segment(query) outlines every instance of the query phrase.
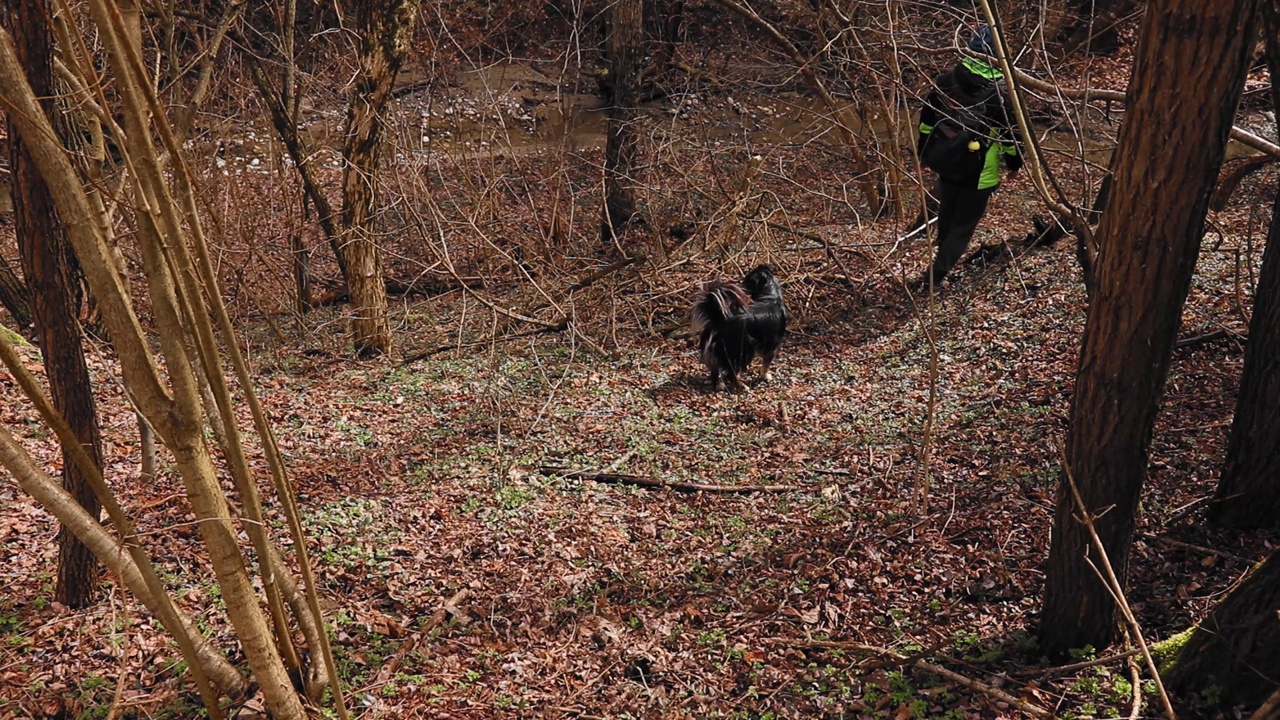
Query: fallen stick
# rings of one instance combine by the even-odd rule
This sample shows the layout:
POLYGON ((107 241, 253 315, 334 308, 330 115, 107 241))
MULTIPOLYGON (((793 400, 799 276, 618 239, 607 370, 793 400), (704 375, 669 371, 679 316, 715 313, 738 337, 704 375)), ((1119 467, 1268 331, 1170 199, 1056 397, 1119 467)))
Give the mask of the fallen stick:
POLYGON ((666 488, 683 492, 700 492, 725 494, 774 493, 789 492, 800 490, 800 486, 790 485, 736 486, 706 484, 668 480, 636 475, 605 471, 585 471, 556 466, 540 466, 538 469, 541 474, 572 479, 589 480, 605 484, 618 484, 660 489, 666 488))
POLYGON ((1135 649, 1124 652, 1100 658, 1065 665, 1042 669, 1028 669, 1019 671, 1013 674, 1020 677, 1037 676, 1046 678, 1093 667, 1106 665, 1141 654, 1141 650, 1135 649))
POLYGON ((784 640, 780 642, 797 647, 804 647, 824 649, 835 649, 872 654, 891 659, 946 678, 963 686, 1013 706, 1035 717, 1050 718, 1054 715, 1048 710, 1028 702, 986 683, 968 677, 941 666, 919 659, 914 659, 888 649, 855 642, 829 641, 788 641, 784 640))
POLYGON ((1139 537, 1148 540, 1205 554, 1211 556, 1216 556, 1239 561, 1251 566, 1255 561, 1241 556, 1207 547, 1192 544, 1164 537, 1150 533, 1139 533, 1139 537))
POLYGON ((645 255, 637 253, 615 261, 606 266, 595 271, 580 279, 568 287, 567 291, 572 292, 586 288, 601 279, 617 271, 627 267, 637 262, 645 259, 645 255))
POLYGON ((401 365, 407 365, 450 350, 454 350, 484 346, 506 341, 551 333, 556 330, 541 327, 532 330, 495 336, 484 340, 459 344, 453 343, 442 345, 432 348, 415 351, 404 356, 401 361, 401 365))
POLYGON ((1248 339, 1236 333, 1226 330, 1217 330, 1205 334, 1183 338, 1176 341, 1175 345, 1175 349, 1181 349, 1207 343, 1226 338, 1230 338, 1238 340, 1242 342, 1248 339))
POLYGON ((937 222, 937 216, 927 219, 927 222, 918 227, 899 238, 898 237, 898 242, 902 242, 911 238, 927 228, 937 222))
POLYGON ((1138 720, 1143 710, 1143 691, 1141 685, 1141 670, 1138 664, 1132 656, 1127 659, 1127 664, 1130 671, 1131 693, 1131 711, 1129 715, 1129 720, 1138 720))

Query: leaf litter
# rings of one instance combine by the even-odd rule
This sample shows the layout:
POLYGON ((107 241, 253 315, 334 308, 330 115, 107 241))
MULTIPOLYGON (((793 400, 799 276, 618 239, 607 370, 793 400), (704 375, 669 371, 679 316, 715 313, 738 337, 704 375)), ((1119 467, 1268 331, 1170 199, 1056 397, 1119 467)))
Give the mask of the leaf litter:
MULTIPOLYGON (((924 329, 888 268, 867 265, 859 289, 830 279, 822 252, 774 250, 798 326, 781 353, 774 382, 742 395, 709 393, 689 339, 648 330, 613 335, 613 357, 602 357, 573 333, 543 334, 446 351, 407 365, 342 359, 340 333, 316 353, 268 340, 260 322, 251 328, 257 381, 299 497, 343 676, 362 717, 669 717, 673 718, 1020 717, 1020 709, 907 663, 841 648, 849 641, 927 659, 1054 712, 1128 711, 1121 674, 1102 666, 1060 676, 1042 674, 1032 638, 1057 484, 1057 442, 1064 434, 1084 312, 1083 290, 1069 250, 1018 252, 1012 260, 968 263, 932 308, 939 362, 928 518, 915 516, 912 500, 929 389, 929 348, 924 329), (795 485, 795 491, 739 494, 690 493, 599 483, 572 473, 606 471, 671 481, 736 486, 795 485)), ((0 486, 3 592, 0 607, 0 718, 73 717, 109 706, 120 683, 125 716, 181 718, 198 714, 198 701, 157 624, 108 578, 100 604, 78 612, 52 603, 56 524, 8 479, 0 486)), ((1205 531, 1196 512, 1213 490, 1242 360, 1240 345, 1222 341, 1176 351, 1156 432, 1130 573, 1131 601, 1149 635, 1165 638, 1200 617, 1264 548, 1256 539, 1205 531)), ((107 380, 114 361, 96 353, 90 358, 99 396, 108 478, 136 518, 180 605, 197 613, 217 596, 172 468, 146 487, 137 482, 137 426, 119 387, 107 380)), ((1233 233, 1227 251, 1206 244, 1183 322, 1184 334, 1225 325, 1241 333, 1232 250, 1257 227, 1256 205, 1275 195, 1275 173, 1264 171, 1244 182, 1239 201, 1213 219, 1233 233)), ((401 342, 407 347, 462 341, 462 318, 477 305, 458 293, 404 305, 401 342)), ((632 329, 680 322, 692 287, 717 268, 704 259, 667 274, 632 329)), ((1014 239, 1035 207, 1026 179, 1015 179, 997 196, 974 244, 1014 239)), ((56 447, 6 377, 0 416, 50 473, 61 463, 56 447)), ((224 618, 206 611, 197 622, 235 656, 224 618)), ((312 328, 342 327, 339 311, 320 310, 308 320, 312 328)), ((903 275, 928 261, 924 243, 898 261, 903 275)), ((845 239, 874 242, 884 230, 869 226, 845 239)))

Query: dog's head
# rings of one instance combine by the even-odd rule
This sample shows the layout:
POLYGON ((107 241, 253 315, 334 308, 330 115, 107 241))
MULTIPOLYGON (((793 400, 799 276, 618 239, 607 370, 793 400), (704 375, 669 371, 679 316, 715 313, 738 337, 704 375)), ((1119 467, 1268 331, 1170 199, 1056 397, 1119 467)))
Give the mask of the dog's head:
POLYGON ((768 264, 761 264, 747 274, 743 281, 743 287, 754 299, 765 295, 775 294, 779 290, 772 266, 768 264))

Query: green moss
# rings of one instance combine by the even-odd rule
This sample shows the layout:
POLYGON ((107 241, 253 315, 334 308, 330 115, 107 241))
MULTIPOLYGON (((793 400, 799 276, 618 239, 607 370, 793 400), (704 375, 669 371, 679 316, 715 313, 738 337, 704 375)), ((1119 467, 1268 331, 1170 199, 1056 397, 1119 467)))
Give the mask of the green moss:
POLYGON ((1171 671, 1183 646, 1189 641, 1197 626, 1193 626, 1186 630, 1151 646, 1152 657, 1156 662, 1162 675, 1171 671))
POLYGON ((26 339, 18 333, 1 324, 0 327, 0 335, 2 335, 12 344, 16 346, 30 346, 26 339))

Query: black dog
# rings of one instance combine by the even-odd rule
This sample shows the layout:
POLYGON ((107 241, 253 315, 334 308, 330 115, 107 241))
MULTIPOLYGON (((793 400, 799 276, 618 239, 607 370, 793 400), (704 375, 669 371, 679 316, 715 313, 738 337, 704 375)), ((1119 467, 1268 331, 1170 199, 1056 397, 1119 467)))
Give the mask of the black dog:
POLYGON ((762 358, 765 382, 772 379, 770 368, 778 348, 784 338, 789 317, 783 300, 781 288, 770 265, 764 264, 749 272, 741 284, 720 280, 705 285, 695 301, 692 316, 692 329, 700 335, 699 346, 702 361, 709 372, 711 385, 718 390, 722 387, 722 377, 735 390, 743 387, 738 376, 745 371, 756 356, 762 358))

